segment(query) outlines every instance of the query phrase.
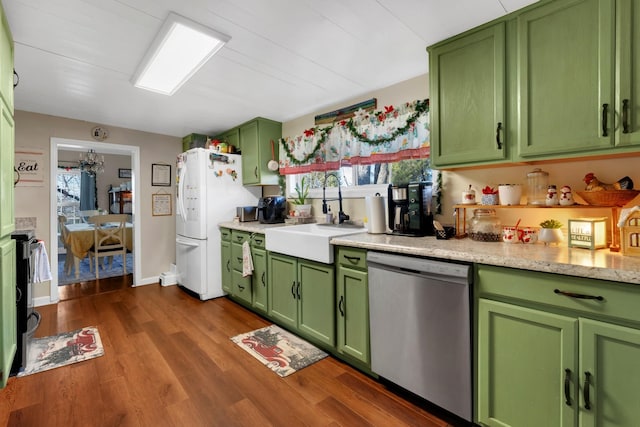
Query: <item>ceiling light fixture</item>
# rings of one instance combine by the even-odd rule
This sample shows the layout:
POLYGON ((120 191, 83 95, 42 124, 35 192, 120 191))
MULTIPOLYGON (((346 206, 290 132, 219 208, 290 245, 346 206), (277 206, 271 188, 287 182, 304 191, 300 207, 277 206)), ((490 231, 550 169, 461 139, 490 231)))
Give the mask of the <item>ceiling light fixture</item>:
POLYGON ((172 95, 212 57, 223 45, 229 41, 230 37, 188 19, 171 11, 132 78, 132 82, 136 87, 167 95, 172 95))
POLYGON ((80 152, 79 168, 90 175, 95 176, 96 174, 104 172, 104 156, 99 157, 97 153, 91 148, 84 156, 80 152))

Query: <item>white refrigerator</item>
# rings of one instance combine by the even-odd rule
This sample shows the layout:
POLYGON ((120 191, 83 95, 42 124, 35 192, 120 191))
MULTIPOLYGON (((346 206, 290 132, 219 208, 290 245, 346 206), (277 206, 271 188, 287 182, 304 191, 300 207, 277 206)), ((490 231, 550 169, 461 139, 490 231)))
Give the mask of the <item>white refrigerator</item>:
POLYGON ((221 154, 201 148, 195 148, 180 154, 177 161, 176 234, 176 263, 178 284, 198 295, 202 301, 224 295, 221 282, 221 240, 218 226, 220 222, 231 221, 236 215, 236 206, 256 206, 261 193, 261 187, 243 187, 242 182, 242 169, 241 156, 234 154, 221 154))

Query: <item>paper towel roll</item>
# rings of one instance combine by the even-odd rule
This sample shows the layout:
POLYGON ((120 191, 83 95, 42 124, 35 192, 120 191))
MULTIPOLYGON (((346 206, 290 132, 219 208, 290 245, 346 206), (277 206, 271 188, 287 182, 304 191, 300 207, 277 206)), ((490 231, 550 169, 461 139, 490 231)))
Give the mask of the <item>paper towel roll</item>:
POLYGON ((368 232, 372 234, 381 234, 386 232, 386 205, 384 197, 377 194, 374 196, 368 196, 365 198, 366 208, 367 222, 366 224, 368 232))

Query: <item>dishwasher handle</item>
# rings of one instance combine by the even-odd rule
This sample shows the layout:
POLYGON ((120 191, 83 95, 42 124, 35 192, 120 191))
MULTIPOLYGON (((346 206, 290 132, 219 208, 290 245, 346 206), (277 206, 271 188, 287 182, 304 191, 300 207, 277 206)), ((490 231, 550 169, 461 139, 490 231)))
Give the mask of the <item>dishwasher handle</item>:
POLYGON ((401 274, 405 274, 464 285, 468 285, 472 283, 472 270, 470 265, 429 259, 374 252, 369 252, 367 256, 368 267, 371 274, 375 274, 375 270, 378 269, 397 272, 401 274))

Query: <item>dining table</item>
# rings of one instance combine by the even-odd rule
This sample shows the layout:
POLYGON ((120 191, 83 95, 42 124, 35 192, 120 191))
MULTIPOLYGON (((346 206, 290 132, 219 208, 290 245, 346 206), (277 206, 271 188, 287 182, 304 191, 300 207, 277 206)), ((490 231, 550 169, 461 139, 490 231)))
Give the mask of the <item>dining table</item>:
MULTIPOLYGON (((63 225, 67 231, 67 246, 71 251, 74 258, 75 278, 79 278, 80 269, 79 266, 81 260, 86 257, 89 250, 94 245, 94 224, 88 223, 71 223, 63 225)), ((125 245, 128 251, 133 251, 133 224, 128 222, 125 225, 125 245)), ((113 225, 117 226, 118 222, 113 225)))

